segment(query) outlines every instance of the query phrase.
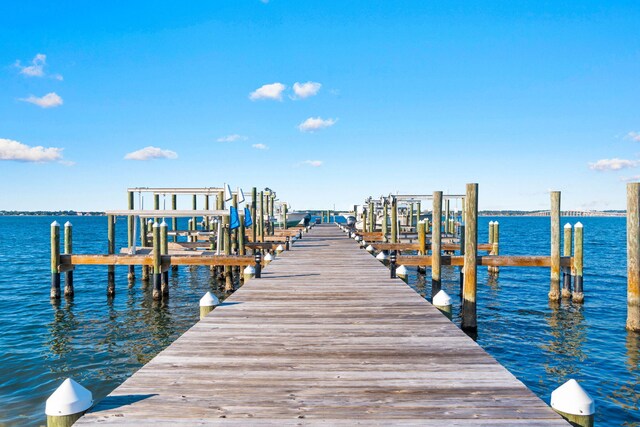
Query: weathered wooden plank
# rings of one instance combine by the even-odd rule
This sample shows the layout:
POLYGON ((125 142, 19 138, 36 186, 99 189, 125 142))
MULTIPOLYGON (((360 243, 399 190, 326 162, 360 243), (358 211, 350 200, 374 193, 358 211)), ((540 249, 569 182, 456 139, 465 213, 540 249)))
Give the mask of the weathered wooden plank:
POLYGON ((297 250, 283 253, 263 271, 263 278, 248 281, 244 286, 131 377, 81 419, 78 424, 102 423, 112 425, 301 425, 404 425, 437 426, 566 425, 561 418, 437 310, 401 281, 389 279, 388 270, 331 224, 316 228, 295 246, 297 250))

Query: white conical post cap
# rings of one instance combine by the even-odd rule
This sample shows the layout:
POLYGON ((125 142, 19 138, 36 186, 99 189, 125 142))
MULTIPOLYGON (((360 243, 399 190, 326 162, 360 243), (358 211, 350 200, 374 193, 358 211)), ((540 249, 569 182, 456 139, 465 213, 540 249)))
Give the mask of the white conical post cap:
POLYGON ((450 297, 444 290, 440 290, 433 298, 432 303, 433 301, 433 305, 438 306, 448 306, 452 304, 452 301, 450 297))
POLYGON ((400 265, 396 270, 396 274, 400 276, 407 276, 408 274, 408 270, 404 265, 400 265))
POLYGON ((267 253, 265 257, 264 258, 265 261, 271 261, 275 258, 274 257, 271 253, 267 253))
POLYGON ((45 411, 46 415, 53 416, 63 416, 81 413, 89 409, 93 403, 92 393, 88 390, 70 378, 67 378, 46 401, 45 411))
POLYGON ((371 245, 369 245, 366 247, 366 251, 370 253, 373 253, 374 251, 374 247, 371 245))
POLYGON ((243 270, 243 274, 246 275, 255 275, 255 269, 253 266, 249 265, 243 270))
POLYGON ((72 227, 72 223, 69 221, 67 221, 64 225, 64 227, 72 227))
POLYGON ((219 305, 219 299, 209 291, 200 299, 199 304, 200 307, 214 307, 219 305))
POLYGON ((51 227, 60 227, 60 225, 57 221, 53 221, 51 224, 51 227))
POLYGON ((282 245, 278 245, 276 249, 276 251, 280 252, 284 251, 284 247, 282 245))
POLYGON ((376 259, 381 260, 387 260, 388 258, 388 257, 382 250, 376 257, 376 259))
POLYGON ((571 225, 570 223, 566 223, 564 227, 565 229, 569 229, 573 227, 571 225))
POLYGON ((576 228, 582 228, 583 226, 584 225, 580 222, 577 222, 575 225, 576 228))
POLYGON ((359 237, 358 235, 354 233, 353 238, 354 240, 358 241, 359 237))
MULTIPOLYGON (((168 225, 165 221, 164 219, 160 224, 160 227, 168 227, 168 225)), ((203 222, 204 224, 204 221, 203 222)))
POLYGON ((594 401, 584 389, 580 386, 576 380, 570 379, 551 393, 551 407, 555 410, 569 414, 586 416, 594 414, 595 410, 595 406, 594 401))

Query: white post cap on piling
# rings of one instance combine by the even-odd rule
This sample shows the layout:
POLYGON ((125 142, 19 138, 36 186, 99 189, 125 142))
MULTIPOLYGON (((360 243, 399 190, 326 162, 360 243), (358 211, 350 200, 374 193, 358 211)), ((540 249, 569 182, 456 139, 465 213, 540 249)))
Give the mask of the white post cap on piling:
POLYGON ((246 275, 255 275, 256 270, 254 269, 256 268, 251 265, 249 265, 243 270, 243 274, 246 275))
POLYGON ((375 249, 374 248, 372 245, 368 245, 366 248, 366 251, 370 253, 373 253, 375 249))
POLYGON ((72 223, 69 221, 67 221, 64 225, 64 227, 72 227, 72 223))
POLYGON ((452 301, 450 297, 444 290, 440 290, 433 298, 432 303, 436 306, 448 306, 452 304, 452 301))
POLYGON ((284 251, 284 248, 281 244, 276 247, 276 251, 280 252, 284 251))
POLYGON ((580 222, 577 222, 575 225, 576 228, 582 228, 583 226, 584 225, 580 222))
POLYGON ((51 227, 60 227, 60 224, 56 221, 55 220, 51 223, 51 227))
POLYGON ((93 404, 92 393, 88 390, 70 378, 67 378, 46 401, 45 414, 51 416, 62 416, 79 414, 89 409, 93 404))
POLYGON ((153 223, 152 227, 155 228, 159 228, 160 226, 161 225, 157 222, 153 222, 153 223))
POLYGON ((199 304, 200 307, 214 307, 219 305, 220 303, 218 298, 209 291, 207 292, 206 292, 204 296, 200 299, 199 304))
POLYGON ((150 217, 147 221, 147 223, 152 223, 153 221, 152 217, 151 219, 150 217))
POLYGON ((388 256, 383 252, 385 251, 381 251, 376 257, 376 259, 383 261, 388 259, 388 256))
POLYGON ((575 379, 570 379, 551 393, 551 407, 558 411, 573 415, 579 415, 584 416, 593 415, 595 411, 595 405, 594 401, 589 395, 578 383, 575 379))
POLYGON ((497 221, 498 220, 494 221, 494 225, 498 225, 500 223, 497 221))
POLYGON ((265 261, 271 261, 275 259, 275 258, 271 253, 267 253, 264 258, 265 261))
POLYGON ((489 225, 493 225, 494 223, 494 221, 489 221, 489 225))
POLYGON ((168 227, 168 225, 165 221, 164 219, 160 225, 160 227, 168 227))
POLYGON ((408 270, 404 265, 400 265, 396 270, 396 274, 400 276, 407 276, 408 274, 408 270))
POLYGON ((565 229, 569 229, 573 227, 572 226, 570 223, 566 223, 564 227, 565 229))

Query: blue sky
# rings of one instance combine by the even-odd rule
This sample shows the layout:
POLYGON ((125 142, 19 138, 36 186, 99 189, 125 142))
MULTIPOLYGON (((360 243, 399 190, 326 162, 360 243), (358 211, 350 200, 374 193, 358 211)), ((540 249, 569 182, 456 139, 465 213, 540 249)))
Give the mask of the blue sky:
POLYGON ((149 2, 59 2, 37 1, 2 2, 0 14, 0 209, 62 209, 99 210, 125 207, 127 186, 217 186, 225 182, 245 188, 270 186, 295 209, 353 206, 368 196, 395 193, 463 192, 465 183, 479 182, 480 209, 542 209, 548 206, 550 188, 563 191, 563 209, 624 209, 626 181, 640 179, 640 3, 636 1, 482 1, 249 1, 149 2))

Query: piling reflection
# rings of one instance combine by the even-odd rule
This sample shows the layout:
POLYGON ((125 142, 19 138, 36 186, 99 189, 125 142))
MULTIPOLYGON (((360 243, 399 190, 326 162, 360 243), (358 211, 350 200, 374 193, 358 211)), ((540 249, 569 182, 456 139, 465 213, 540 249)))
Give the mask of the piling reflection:
POLYGON ((68 300, 64 306, 61 305, 60 300, 52 300, 53 316, 52 321, 48 323, 49 337, 49 345, 50 353, 58 358, 62 358, 73 351, 72 340, 73 336, 72 331, 76 330, 78 326, 73 310, 74 303, 68 300))
POLYGON ((633 416, 622 425, 636 427, 640 427, 640 367, 639 363, 640 357, 640 334, 636 332, 627 331, 625 346, 627 356, 625 365, 627 373, 623 376, 624 380, 616 383, 612 392, 608 399, 614 404, 629 411, 630 414, 636 414, 633 416))
POLYGON ((585 360, 586 356, 583 349, 586 339, 586 329, 581 305, 569 303, 561 304, 559 302, 549 301, 550 311, 545 314, 545 320, 549 327, 548 341, 540 346, 547 356, 544 366, 546 372, 559 383, 569 380, 568 376, 573 375, 579 372, 579 364, 585 360))

